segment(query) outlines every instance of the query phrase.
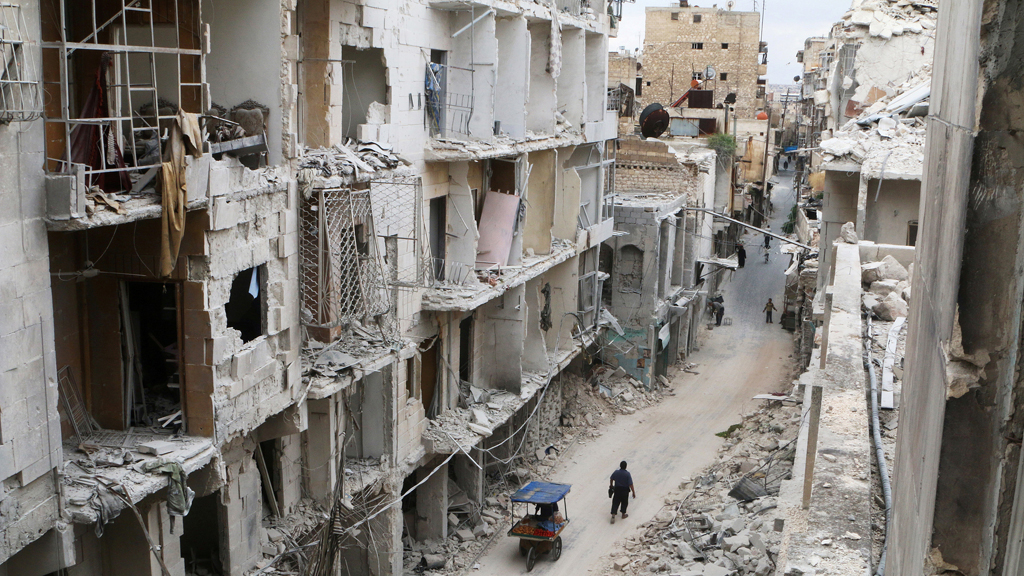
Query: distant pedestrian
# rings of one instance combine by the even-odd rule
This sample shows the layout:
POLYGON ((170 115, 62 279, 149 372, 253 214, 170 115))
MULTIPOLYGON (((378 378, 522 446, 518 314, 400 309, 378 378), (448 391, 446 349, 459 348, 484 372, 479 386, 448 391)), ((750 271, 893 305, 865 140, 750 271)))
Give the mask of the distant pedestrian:
POLYGON ((788 164, 789 164, 788 160, 785 160, 783 163, 783 168, 784 170, 788 170, 788 164))
POLYGON ((737 248, 738 266, 739 268, 743 268, 745 264, 746 256, 746 252, 744 247, 741 243, 737 248))
POLYGON ((770 226, 769 226, 767 227, 766 228, 766 233, 764 235, 764 246, 765 250, 770 248, 771 237, 768 233, 767 231, 770 231, 770 226))
POLYGON ((621 514, 623 519, 628 518, 627 510, 630 492, 632 492, 633 499, 637 497, 635 491, 632 478, 630 473, 626 471, 627 465, 627 461, 621 461, 618 469, 613 472, 610 478, 610 483, 609 488, 612 494, 611 523, 615 522, 617 512, 621 509, 621 514))
POLYGON ((769 298, 764 308, 764 312, 766 313, 766 323, 773 323, 773 311, 777 310, 773 303, 772 299, 769 298))
POLYGON ((716 319, 716 325, 721 326, 722 317, 724 316, 724 303, 720 301, 715 301, 713 300, 708 302, 708 307, 710 308, 716 319))

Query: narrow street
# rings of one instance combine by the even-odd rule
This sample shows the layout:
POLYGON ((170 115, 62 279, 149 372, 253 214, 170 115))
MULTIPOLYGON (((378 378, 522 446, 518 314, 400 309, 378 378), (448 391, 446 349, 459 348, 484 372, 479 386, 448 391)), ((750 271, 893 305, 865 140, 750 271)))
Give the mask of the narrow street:
MULTIPOLYGON (((749 257, 746 266, 734 273, 724 290, 727 317, 733 318, 733 325, 717 328, 709 335, 701 350, 690 357, 700 375, 679 372, 672 384, 677 395, 666 397, 661 403, 628 416, 620 416, 598 439, 576 447, 564 456, 548 480, 573 485, 566 507, 570 523, 564 534, 564 550, 558 563, 541 555, 532 574, 575 576, 598 568, 617 540, 632 534, 634 529, 657 513, 666 494, 678 487, 681 479, 693 475, 714 461, 723 439, 714 435, 740 421, 741 414, 756 407, 755 394, 778 390, 788 383, 792 336, 778 324, 783 296, 783 273, 789 260, 779 255, 779 241, 772 241, 771 261, 766 265, 756 247, 764 241, 760 234, 745 234, 749 257), (607 496, 608 477, 622 459, 627 460, 636 485, 637 499, 630 503, 629 518, 610 525, 610 501, 607 496), (776 324, 766 324, 761 310, 769 296, 777 303, 776 324)), ((525 561, 518 553, 518 540, 501 535, 489 551, 479 559, 480 569, 469 573, 493 576, 526 573, 525 561)), ((774 191, 775 212, 772 218, 772 230, 779 231, 793 203, 792 173, 784 173, 774 191)))

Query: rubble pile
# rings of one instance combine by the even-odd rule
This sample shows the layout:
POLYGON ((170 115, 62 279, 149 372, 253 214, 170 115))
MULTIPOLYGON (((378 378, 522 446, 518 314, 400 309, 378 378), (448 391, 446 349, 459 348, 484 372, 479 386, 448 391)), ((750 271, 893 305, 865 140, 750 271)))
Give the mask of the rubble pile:
POLYGON ((658 574, 690 576, 727 576, 732 574, 765 576, 774 572, 781 534, 776 528, 777 495, 782 481, 790 478, 800 417, 800 408, 783 403, 781 395, 779 400, 745 417, 742 422, 718 434, 728 439, 721 448, 719 461, 704 470, 702 474, 682 482, 679 489, 666 497, 664 506, 653 520, 642 525, 640 533, 627 539, 609 558, 603 574, 658 574))
MULTIPOLYGON (((317 502, 305 497, 298 503, 293 511, 285 516, 277 517, 270 514, 265 515, 262 522, 263 526, 261 545, 264 559, 256 562, 256 571, 264 570, 268 574, 279 574, 298 573, 302 568, 298 556, 284 555, 289 551, 299 548, 314 536, 317 528, 330 517, 327 513, 317 502), (284 554, 271 568, 267 568, 271 560, 284 554)), ((201 572, 197 571, 195 576, 206 576, 201 572)))
POLYGON ((935 30, 935 25, 938 9, 936 0, 867 0, 857 4, 844 15, 838 32, 848 37, 861 37, 868 36, 886 39, 905 34, 924 33, 935 30))
POLYGON ((823 140, 820 145, 824 163, 847 159, 860 163, 872 163, 868 168, 892 173, 919 174, 923 160, 923 149, 926 137, 925 117, 927 113, 930 90, 930 66, 913 78, 900 85, 893 96, 881 98, 872 104, 858 117, 849 121, 833 134, 832 138, 823 140))
MULTIPOLYGON (((645 407, 658 402, 665 393, 674 394, 671 390, 669 379, 664 376, 659 377, 655 386, 649 390, 644 387, 641 382, 628 375, 624 369, 620 367, 613 370, 607 369, 598 369, 591 381, 598 394, 607 399, 611 407, 619 413, 629 415, 645 407)), ((693 364, 687 364, 690 369, 697 366, 693 364)))
POLYGON ((909 270, 903 267, 892 255, 886 255, 881 261, 862 264, 862 281, 865 291, 862 297, 864 307, 872 312, 880 319, 887 322, 892 322, 898 317, 907 317, 909 312, 909 301, 911 297, 911 280, 913 268, 912 263, 909 270))
POLYGON ((362 174, 371 174, 381 170, 393 169, 408 163, 394 153, 390 144, 374 142, 356 142, 349 140, 344 144, 336 144, 328 148, 306 148, 303 152, 299 165, 298 178, 300 185, 304 190, 311 187, 336 187, 342 184, 342 180, 351 177, 358 178, 362 174))

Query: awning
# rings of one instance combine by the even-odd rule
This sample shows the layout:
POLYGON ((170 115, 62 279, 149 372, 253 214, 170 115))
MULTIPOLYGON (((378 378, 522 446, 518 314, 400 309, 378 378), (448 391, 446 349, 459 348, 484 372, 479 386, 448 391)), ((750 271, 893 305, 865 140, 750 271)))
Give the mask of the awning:
POLYGON ((532 481, 514 494, 511 498, 511 502, 521 502, 539 504, 551 504, 559 501, 571 490, 571 485, 550 483, 537 481, 532 481))
POLYGON ((727 268, 734 270, 738 269, 738 261, 734 256, 729 258, 711 258, 707 259, 703 258, 696 258, 697 262, 707 265, 714 265, 727 268))

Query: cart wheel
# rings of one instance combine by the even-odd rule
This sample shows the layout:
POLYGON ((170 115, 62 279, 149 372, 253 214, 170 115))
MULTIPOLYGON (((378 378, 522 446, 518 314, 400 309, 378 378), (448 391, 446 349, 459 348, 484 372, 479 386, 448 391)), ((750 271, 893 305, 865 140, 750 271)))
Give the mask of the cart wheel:
POLYGON ((559 536, 554 540, 551 551, 552 561, 556 561, 560 558, 562 551, 562 540, 560 536, 559 536))
POLYGON ((532 571, 536 563, 537 557, 537 552, 535 546, 528 549, 526 557, 526 566, 528 572, 532 571))
POLYGON ((520 543, 519 548, 519 552, 521 556, 526 556, 529 548, 525 547, 522 543, 520 543))

